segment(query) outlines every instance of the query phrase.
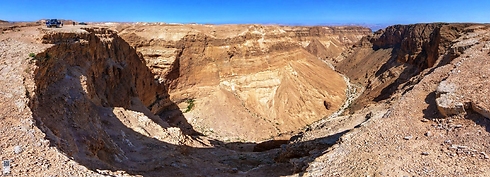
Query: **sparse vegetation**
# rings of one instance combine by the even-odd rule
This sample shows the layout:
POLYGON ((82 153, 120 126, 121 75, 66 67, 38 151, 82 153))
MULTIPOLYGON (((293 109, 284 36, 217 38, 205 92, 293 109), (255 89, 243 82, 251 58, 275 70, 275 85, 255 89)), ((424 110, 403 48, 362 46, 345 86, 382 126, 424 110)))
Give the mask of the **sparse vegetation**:
POLYGON ((28 63, 31 64, 36 60, 38 60, 36 58, 36 54, 31 52, 31 54, 30 52, 28 56, 30 57, 26 58, 26 60, 28 60, 28 63))
POLYGON ((42 62, 46 61, 52 57, 47 53, 44 54, 44 56, 39 56, 33 53, 30 53, 29 56, 30 58, 31 56, 31 60, 39 61, 42 62))
POLYGON ((191 111, 195 104, 194 105, 195 100, 193 99, 190 99, 186 100, 187 105, 188 103, 187 109, 183 112, 186 113, 188 112, 191 111))

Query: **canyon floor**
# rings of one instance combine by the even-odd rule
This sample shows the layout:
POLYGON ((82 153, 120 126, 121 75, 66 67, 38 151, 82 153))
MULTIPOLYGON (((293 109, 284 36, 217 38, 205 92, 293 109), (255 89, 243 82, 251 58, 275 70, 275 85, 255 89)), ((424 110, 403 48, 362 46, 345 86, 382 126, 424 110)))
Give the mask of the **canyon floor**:
POLYGON ((490 130, 490 103, 487 98, 489 90, 490 26, 483 24, 452 24, 440 23, 391 26, 373 33, 367 28, 350 26, 340 27, 296 27, 273 25, 217 25, 146 23, 105 23, 47 28, 37 23, 1 23, 0 29, 0 159, 11 161, 11 176, 489 176, 490 130))

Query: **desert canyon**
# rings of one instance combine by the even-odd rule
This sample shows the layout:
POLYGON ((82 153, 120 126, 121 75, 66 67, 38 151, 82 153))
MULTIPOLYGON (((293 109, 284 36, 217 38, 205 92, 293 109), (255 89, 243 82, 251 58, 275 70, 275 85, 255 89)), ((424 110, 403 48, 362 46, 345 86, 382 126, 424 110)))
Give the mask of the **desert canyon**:
POLYGON ((360 26, 213 25, 199 24, 135 23, 91 23, 87 25, 66 25, 61 28, 47 28, 40 22, 0 22, 0 159, 11 161, 11 175, 16 176, 490 176, 490 102, 487 98, 490 90, 490 25, 463 23, 430 23, 392 26, 376 31, 360 26))

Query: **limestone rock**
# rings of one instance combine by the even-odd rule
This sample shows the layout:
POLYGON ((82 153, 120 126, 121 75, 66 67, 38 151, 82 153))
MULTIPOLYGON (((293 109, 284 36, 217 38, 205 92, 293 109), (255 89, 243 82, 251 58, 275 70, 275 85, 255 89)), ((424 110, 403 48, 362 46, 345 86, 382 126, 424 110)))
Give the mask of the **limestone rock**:
POLYGON ((458 38, 465 27, 471 24, 458 24, 432 23, 430 24, 396 25, 388 27, 364 38, 350 50, 345 51, 341 54, 346 58, 335 65, 336 69, 347 75, 350 79, 358 82, 366 87, 366 91, 359 98, 356 102, 365 103, 387 99, 395 95, 399 96, 398 90, 407 85, 408 82, 416 82, 422 78, 412 79, 427 68, 434 67, 439 58, 443 58, 443 62, 448 63, 459 55, 448 52, 453 40, 458 38))
POLYGON ((442 81, 437 88, 436 93, 437 96, 436 101, 437 107, 440 113, 445 116, 449 116, 461 114, 465 113, 465 111, 464 104, 459 100, 460 96, 458 96, 455 92, 457 88, 458 87, 454 84, 446 81, 442 81))
POLYGON ((20 146, 15 146, 14 149, 14 153, 17 154, 18 154, 23 152, 23 148, 20 146))
POLYGON ((471 102, 471 106, 472 110, 473 110, 478 113, 485 117, 490 119, 490 109, 486 108, 485 108, 477 103, 473 102, 471 102))

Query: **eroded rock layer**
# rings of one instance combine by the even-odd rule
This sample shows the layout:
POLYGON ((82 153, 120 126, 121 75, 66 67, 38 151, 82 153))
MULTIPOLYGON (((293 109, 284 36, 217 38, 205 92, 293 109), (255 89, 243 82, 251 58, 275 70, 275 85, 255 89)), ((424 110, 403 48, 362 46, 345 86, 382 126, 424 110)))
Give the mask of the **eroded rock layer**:
POLYGON ((359 45, 368 47, 355 47, 346 61, 355 62, 343 69, 354 79, 366 81, 367 86, 365 95, 388 94, 385 101, 380 101, 370 105, 366 105, 354 114, 349 114, 349 122, 363 118, 369 119, 346 132, 339 129, 335 135, 332 131, 327 137, 325 132, 336 128, 332 120, 301 136, 303 140, 289 145, 280 157, 295 162, 298 168, 305 171, 305 176, 320 176, 327 174, 334 176, 482 176, 488 176, 489 142, 488 144, 490 121, 488 117, 490 112, 488 99, 489 85, 487 77, 490 73, 489 66, 490 52, 490 26, 482 24, 416 24, 403 26, 392 26, 367 38, 359 45), (329 144, 324 140, 336 137, 339 133, 342 134, 338 141, 323 154, 319 153, 308 156, 304 149, 314 153, 319 144, 329 144), (359 63, 367 63, 376 66, 372 71, 359 63), (378 86, 386 90, 394 89, 388 92, 375 92, 378 86), (383 87, 383 84, 396 84, 395 88, 383 87), (395 67, 407 68, 401 73, 395 67), (365 55, 362 60, 356 60, 355 57, 365 55), (360 70, 368 73, 355 73, 360 70))
MULTIPOLYGON (((37 124, 46 134, 51 143, 63 152, 89 168, 120 169, 126 169, 130 171, 138 169, 153 169, 154 165, 147 164, 144 168, 140 162, 149 153, 154 153, 155 148, 160 149, 172 144, 178 144, 179 136, 172 136, 173 140, 166 143, 160 142, 170 137, 173 131, 168 124, 152 113, 150 109, 157 109, 158 103, 168 102, 166 107, 171 107, 166 88, 153 79, 153 75, 147 67, 143 59, 138 55, 134 49, 112 31, 102 28, 89 28, 73 32, 51 33, 44 35, 42 42, 56 44, 33 57, 37 67, 34 73, 35 89, 31 96, 30 107, 37 124), (160 144, 153 147, 142 145, 146 143, 160 144)), ((176 134, 181 134, 179 130, 175 130, 176 134)))
MULTIPOLYGON (((246 25, 242 28, 227 24, 226 28, 204 25, 191 25, 105 24, 123 33, 123 38, 104 28, 75 26, 49 29, 38 27, 16 27, 0 35, 0 137, 0 156, 12 162, 11 171, 13 175, 112 176, 398 176, 489 176, 490 142, 490 104, 488 100, 489 87, 490 27, 486 24, 430 24, 396 25, 365 38, 340 56, 331 58, 335 65, 356 83, 347 85, 348 91, 358 93, 357 88, 367 87, 356 103, 360 106, 341 116, 339 112, 305 127, 292 137, 284 136, 260 142, 252 141, 263 137, 244 136, 249 133, 274 135, 291 127, 304 124, 313 117, 336 109, 345 92, 345 83, 337 80, 340 76, 331 70, 319 57, 327 47, 321 36, 331 34, 320 31, 327 28, 287 27, 246 25), (158 68, 154 58, 171 58, 172 62, 158 68), (268 40, 271 32, 282 34, 281 29, 289 35, 268 40), (292 35, 307 40, 307 45, 292 39, 292 35), (159 33, 159 28, 172 31, 168 33, 159 33), (163 45, 152 46, 147 44, 152 41, 163 45)), ((348 94, 347 107, 358 94, 348 94)))
POLYGON ((350 49, 344 52, 339 58, 340 62, 336 66, 339 71, 346 74, 350 78, 352 82, 366 86, 366 90, 354 106, 358 108, 373 101, 381 101, 392 97, 396 92, 408 87, 414 83, 408 83, 412 77, 416 76, 425 69, 445 65, 461 54, 459 51, 450 48, 454 40, 461 36, 465 28, 472 24, 457 24, 432 23, 428 24, 398 25, 388 27, 362 39, 350 49))
MULTIPOLYGON (((337 57, 343 49, 355 42, 363 35, 370 33, 369 29, 357 27, 293 27, 250 25, 224 25, 220 26, 204 25, 171 25, 141 24, 139 25, 122 25, 117 27, 122 37, 143 54, 149 66, 156 75, 156 79, 169 86, 170 99, 181 106, 181 111, 186 112, 189 100, 193 100, 194 107, 185 116, 188 122, 193 125, 197 131, 226 140, 263 140, 279 134, 294 131, 338 110, 345 100, 346 83, 342 77, 321 60, 337 57)), ((163 117, 167 117, 169 121, 178 124, 183 120, 167 112, 163 117)))

